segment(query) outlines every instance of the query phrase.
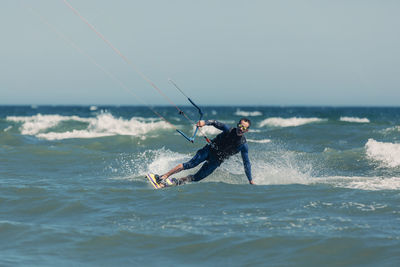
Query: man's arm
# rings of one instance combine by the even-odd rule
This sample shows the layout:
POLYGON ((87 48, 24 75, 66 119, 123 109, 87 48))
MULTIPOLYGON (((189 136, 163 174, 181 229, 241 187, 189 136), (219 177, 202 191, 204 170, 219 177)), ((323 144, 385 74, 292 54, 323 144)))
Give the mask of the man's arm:
POLYGON ((251 170, 251 164, 248 155, 248 147, 247 143, 246 143, 242 145, 241 150, 241 154, 244 166, 245 173, 248 179, 250 184, 254 184, 252 177, 251 170))
POLYGON ((227 125, 218 121, 214 120, 208 120, 203 122, 205 123, 201 126, 207 125, 211 125, 220 130, 224 132, 228 132, 230 129, 227 125))

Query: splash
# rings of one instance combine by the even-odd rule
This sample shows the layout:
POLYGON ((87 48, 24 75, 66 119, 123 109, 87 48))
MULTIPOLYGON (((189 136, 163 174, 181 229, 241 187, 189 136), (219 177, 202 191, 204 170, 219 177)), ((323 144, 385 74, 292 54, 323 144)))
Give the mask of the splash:
POLYGON ((297 153, 289 151, 281 151, 273 157, 262 158, 254 161, 253 166, 255 179, 258 184, 270 185, 275 184, 308 184, 312 183, 312 179, 311 174, 313 169, 311 164, 303 161, 299 158, 297 153))
MULTIPOLYGON (((301 160, 298 153, 284 150, 278 150, 271 152, 258 152, 250 155, 250 159, 252 166, 252 175, 255 183, 259 185, 273 185, 296 184, 308 184, 312 183, 311 173, 312 171, 312 165, 301 160)), ((221 165, 223 172, 220 174, 224 179, 220 181, 231 183, 238 183, 242 184, 247 182, 242 161, 240 154, 232 157, 221 165), (227 173, 229 174, 227 178, 227 173)))
MULTIPOLYGON (((190 159, 191 155, 184 154, 176 152, 171 151, 167 149, 161 148, 163 149, 156 150, 149 152, 153 154, 153 160, 148 164, 146 172, 150 172, 155 173, 162 174, 167 172, 174 167, 179 164, 187 161, 190 159)), ((184 174, 186 172, 182 172, 178 175, 181 176, 186 176, 181 174, 183 173, 184 174)))
MULTIPOLYGON (((105 169, 107 169, 113 173, 121 176, 113 179, 136 180, 136 179, 143 180, 143 177, 148 173, 154 173, 161 174, 165 173, 174 167, 178 164, 186 161, 190 159, 190 155, 188 155, 172 151, 163 147, 159 149, 155 150, 148 150, 141 152, 137 154, 129 154, 123 153, 118 156, 113 163, 106 167, 105 169)), ((179 177, 184 175, 179 174, 179 177)))
MULTIPOLYGON (((369 177, 347 176, 337 176, 317 177, 312 175, 314 168, 311 163, 303 160, 301 155, 296 152, 281 150, 277 152, 260 152, 252 155, 251 159, 252 165, 252 170, 254 182, 258 185, 292 185, 297 184, 313 186, 323 184, 329 185, 333 187, 375 191, 380 190, 400 190, 400 177, 369 177)), ((185 154, 162 148, 155 150, 147 150, 141 153, 134 155, 123 154, 117 159, 116 166, 112 166, 114 171, 125 176, 117 179, 139 180, 143 180, 143 176, 148 172, 162 174, 168 171, 180 163, 188 161, 195 153, 185 154)), ((202 183, 215 182, 221 182, 231 184, 248 184, 240 155, 235 155, 226 161, 209 176, 200 182, 202 183)), ((195 173, 202 165, 201 163, 198 167, 188 170, 183 171, 174 176, 178 178, 195 173)))

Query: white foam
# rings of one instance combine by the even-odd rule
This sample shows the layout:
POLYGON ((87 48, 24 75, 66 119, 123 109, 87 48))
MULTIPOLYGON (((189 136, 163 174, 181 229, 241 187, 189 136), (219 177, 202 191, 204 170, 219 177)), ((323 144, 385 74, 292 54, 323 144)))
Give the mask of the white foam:
POLYGON ((312 166, 309 164, 305 164, 300 162, 295 158, 295 154, 293 152, 289 152, 281 151, 279 157, 276 157, 275 160, 265 162, 265 160, 258 160, 252 161, 253 171, 254 175, 254 179, 257 184, 270 185, 295 184, 307 184, 311 183, 311 176, 312 166))
POLYGON ((268 143, 272 141, 269 139, 263 139, 257 140, 251 139, 247 139, 248 142, 257 143, 268 143))
MULTIPOLYGON (((254 181, 259 185, 284 184, 311 184, 312 180, 309 174, 311 169, 310 165, 304 164, 299 164, 294 157, 295 154, 291 152, 279 152, 280 158, 276 160, 265 160, 262 155, 252 155, 251 161, 252 163, 252 170, 254 181)), ((126 155, 119 159, 119 166, 115 167, 115 172, 122 172, 128 174, 128 177, 117 179, 136 179, 149 172, 154 173, 161 174, 165 173, 180 163, 186 162, 195 155, 195 151, 185 154, 176 152, 163 148, 156 150, 148 150, 140 154, 133 157, 126 155)), ((244 170, 241 156, 239 154, 228 159, 208 177, 201 182, 222 182, 232 184, 244 184, 248 182, 244 170)), ((193 169, 185 170, 172 177, 179 178, 196 173, 203 163, 193 169)))
POLYGON ((400 177, 389 177, 385 178, 379 177, 352 177, 337 176, 333 177, 314 178, 314 183, 318 183, 329 184, 336 187, 353 189, 368 190, 374 190, 372 191, 381 190, 400 190, 400 177))
POLYGON ((32 116, 8 116, 5 120, 16 122, 22 122, 23 124, 20 129, 22 135, 35 135, 47 129, 54 127, 63 121, 73 121, 86 122, 90 122, 90 119, 86 118, 81 118, 77 116, 72 116, 50 115, 46 115, 39 114, 32 116))
POLYGON ((87 118, 83 118, 76 116, 46 115, 39 114, 34 116, 26 117, 7 117, 7 120, 23 123, 20 129, 21 133, 25 135, 33 135, 39 138, 50 140, 58 140, 74 138, 94 138, 107 136, 122 135, 141 136, 149 132, 164 129, 170 129, 170 126, 166 122, 154 119, 134 118, 128 120, 121 118, 116 118, 108 113, 103 113, 95 117, 87 118), (83 122, 88 124, 87 128, 83 130, 72 129, 64 132, 48 132, 51 128, 56 126, 62 121, 72 121, 83 122))
POLYGON ((383 142, 379 142, 373 139, 369 139, 365 146, 366 152, 368 157, 373 160, 381 162, 383 165, 383 167, 392 167, 392 168, 400 166, 400 144, 398 143, 383 142))
POLYGON ((90 111, 95 111, 99 108, 97 106, 90 106, 90 111))
POLYGON ((385 134, 389 133, 394 132, 400 131, 400 126, 394 126, 396 127, 392 127, 382 130, 381 132, 385 134))
POLYGON ((257 129, 252 129, 250 128, 248 132, 251 133, 258 133, 263 132, 261 130, 257 129))
MULTIPOLYGON (((310 175, 312 168, 310 164, 305 164, 296 159, 296 156, 294 152, 284 151, 280 151, 271 155, 267 155, 263 152, 253 153, 250 154, 250 159, 252 166, 252 175, 254 182, 258 185, 274 185, 297 184, 308 184, 312 183, 311 177, 310 175)), ((222 164, 220 169, 216 171, 217 175, 214 175, 218 181, 229 183, 235 183, 242 184, 248 182, 245 174, 241 156, 239 154, 230 158, 222 164)))
POLYGON ((234 114, 235 115, 245 117, 256 116, 260 116, 263 114, 259 111, 243 111, 239 109, 238 108, 234 114))
POLYGON ((74 131, 70 131, 59 133, 55 132, 43 133, 35 135, 39 138, 49 140, 61 140, 65 139, 84 138, 86 139, 103 137, 109 136, 113 136, 115 134, 109 133, 101 133, 91 132, 87 130, 72 130, 74 131))
MULTIPOLYGON (((312 186, 318 184, 328 184, 335 187, 355 189, 366 190, 400 190, 400 177, 347 177, 343 176, 321 177, 315 177, 311 175, 314 167, 310 164, 301 160, 295 152, 287 151, 278 151, 276 155, 269 155, 267 156, 263 153, 251 155, 252 171, 254 182, 259 185, 279 185, 300 184, 312 186)), ((232 157, 221 165, 221 169, 223 169, 223 175, 218 175, 221 181, 231 183, 246 183, 246 177, 243 168, 243 164, 240 156, 237 155, 232 157), (225 173, 231 174, 231 177, 225 173)))
POLYGON ((289 118, 274 117, 263 120, 259 123, 259 127, 269 126, 276 127, 294 127, 312 123, 315 123, 324 121, 327 119, 315 118, 301 118, 295 117, 289 118))
MULTIPOLYGON (((111 179, 134 180, 138 180, 143 181, 143 177, 148 173, 164 174, 165 173, 180 163, 185 162, 190 159, 190 155, 183 154, 166 149, 164 147, 156 150, 147 150, 142 152, 138 154, 122 153, 120 155, 116 160, 117 161, 109 166, 105 167, 105 169, 109 170, 115 174, 119 174, 121 176, 114 177, 111 179)), ((180 177, 187 175, 184 171, 177 176, 180 177)))
POLYGON ((342 117, 341 116, 340 121, 346 122, 357 123, 370 123, 370 120, 367 118, 350 117, 342 117))

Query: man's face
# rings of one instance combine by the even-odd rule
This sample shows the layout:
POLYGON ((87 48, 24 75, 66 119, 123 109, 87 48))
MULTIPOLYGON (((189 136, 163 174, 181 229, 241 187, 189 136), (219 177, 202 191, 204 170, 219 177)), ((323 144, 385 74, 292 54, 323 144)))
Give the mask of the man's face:
POLYGON ((242 135, 247 132, 248 132, 248 130, 249 126, 250 126, 248 122, 244 121, 240 121, 237 126, 237 135, 241 136, 242 135))

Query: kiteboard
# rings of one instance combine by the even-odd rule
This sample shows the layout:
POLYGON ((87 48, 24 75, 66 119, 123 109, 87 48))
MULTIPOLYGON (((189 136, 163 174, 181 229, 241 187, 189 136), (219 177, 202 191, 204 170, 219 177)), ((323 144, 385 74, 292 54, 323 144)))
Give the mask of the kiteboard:
POLYGON ((163 188, 166 187, 174 186, 177 184, 174 182, 174 178, 170 179, 171 178, 166 178, 162 184, 158 182, 157 181, 156 175, 152 173, 148 173, 146 176, 146 177, 154 188, 157 189, 163 188))

